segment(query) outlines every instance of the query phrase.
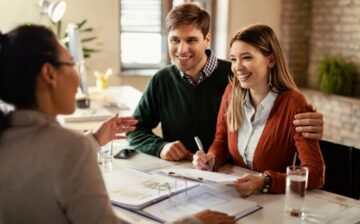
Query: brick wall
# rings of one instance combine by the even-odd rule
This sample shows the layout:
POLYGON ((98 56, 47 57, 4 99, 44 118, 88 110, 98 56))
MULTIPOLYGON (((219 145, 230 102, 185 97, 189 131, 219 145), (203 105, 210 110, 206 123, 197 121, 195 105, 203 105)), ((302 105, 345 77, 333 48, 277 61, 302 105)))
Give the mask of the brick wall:
POLYGON ((294 75, 294 79, 299 86, 306 86, 307 82, 307 74, 309 54, 309 41, 311 21, 311 0, 282 0, 282 7, 281 28, 282 36, 281 43, 285 56, 294 75))
POLYGON ((305 82, 309 88, 317 89, 317 64, 323 55, 327 54, 334 55, 338 55, 355 64, 358 69, 355 86, 355 96, 360 97, 360 0, 282 0, 282 18, 283 46, 291 68, 294 72, 295 80, 303 87, 305 82), (304 80, 297 81, 305 76, 304 80))
POLYGON ((356 65, 358 72, 355 85, 355 98, 351 98, 332 95, 327 96, 317 91, 302 89, 308 100, 314 104, 320 112, 324 113, 325 128, 324 135, 324 139, 347 145, 353 145, 360 149, 360 0, 282 0, 282 22, 281 26, 282 38, 282 44, 284 52, 290 67, 294 74, 295 80, 299 86, 313 89, 317 89, 317 64, 325 54, 340 56, 356 65))
POLYGON ((310 102, 316 107, 318 111, 324 114, 324 137, 323 139, 342 144, 350 146, 354 146, 360 149, 360 99, 339 96, 333 95, 325 95, 318 91, 311 90, 307 89, 302 89, 302 91, 309 102, 310 102))

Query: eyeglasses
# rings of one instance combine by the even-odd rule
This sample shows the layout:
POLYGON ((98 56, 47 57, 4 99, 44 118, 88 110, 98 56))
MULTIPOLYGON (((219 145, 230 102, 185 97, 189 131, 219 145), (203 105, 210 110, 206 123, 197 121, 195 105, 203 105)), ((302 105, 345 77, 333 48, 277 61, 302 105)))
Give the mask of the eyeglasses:
POLYGON ((56 62, 52 62, 50 63, 56 66, 68 66, 75 67, 76 65, 76 63, 72 61, 54 61, 56 62))

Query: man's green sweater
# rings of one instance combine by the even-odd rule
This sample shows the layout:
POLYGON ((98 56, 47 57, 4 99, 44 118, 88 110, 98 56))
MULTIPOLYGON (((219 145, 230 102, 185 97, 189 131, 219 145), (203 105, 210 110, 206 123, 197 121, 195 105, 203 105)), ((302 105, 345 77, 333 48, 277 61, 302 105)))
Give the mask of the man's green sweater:
POLYGON ((179 140, 184 144, 187 149, 194 153, 198 150, 193 137, 197 136, 200 138, 204 146, 206 152, 214 140, 216 128, 216 122, 222 96, 228 83, 229 75, 231 74, 230 63, 222 60, 218 60, 218 66, 210 76, 206 78, 198 85, 194 86, 187 82, 182 78, 178 69, 173 65, 165 67, 155 74, 149 83, 133 115, 139 120, 135 131, 128 133, 129 142, 131 146, 145 153, 159 156, 163 147, 166 143, 179 140), (161 122, 162 133, 163 137, 156 136, 152 131, 159 123, 161 122))

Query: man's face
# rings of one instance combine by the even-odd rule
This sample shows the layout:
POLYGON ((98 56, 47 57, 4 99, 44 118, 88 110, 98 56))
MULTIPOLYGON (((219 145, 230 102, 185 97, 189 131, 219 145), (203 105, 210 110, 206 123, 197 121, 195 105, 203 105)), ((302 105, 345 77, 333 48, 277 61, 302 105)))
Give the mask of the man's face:
POLYGON ((196 26, 191 24, 187 25, 181 25, 169 31, 168 36, 169 55, 172 61, 177 67, 181 71, 182 71, 191 76, 197 76, 206 63, 207 59, 205 52, 205 49, 209 46, 210 40, 210 34, 207 34, 205 38, 201 32, 196 26))

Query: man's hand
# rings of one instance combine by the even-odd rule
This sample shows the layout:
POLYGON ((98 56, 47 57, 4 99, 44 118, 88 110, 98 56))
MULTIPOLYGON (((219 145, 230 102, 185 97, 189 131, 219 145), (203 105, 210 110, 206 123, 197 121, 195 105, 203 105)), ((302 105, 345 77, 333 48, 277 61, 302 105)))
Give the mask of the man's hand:
POLYGON ((171 161, 177 161, 185 159, 192 159, 192 153, 186 149, 186 147, 179 141, 174 141, 176 142, 171 142, 166 144, 163 148, 160 154, 160 158, 171 161))
POLYGON ((293 123, 296 127, 296 131, 298 132, 302 132, 302 135, 306 138, 312 139, 319 140, 323 137, 323 125, 324 123, 323 118, 323 114, 320 113, 315 111, 315 110, 311 104, 307 105, 311 108, 313 108, 314 112, 301 113, 296 115, 295 114, 295 119, 293 123))

